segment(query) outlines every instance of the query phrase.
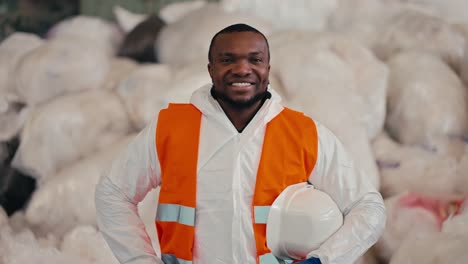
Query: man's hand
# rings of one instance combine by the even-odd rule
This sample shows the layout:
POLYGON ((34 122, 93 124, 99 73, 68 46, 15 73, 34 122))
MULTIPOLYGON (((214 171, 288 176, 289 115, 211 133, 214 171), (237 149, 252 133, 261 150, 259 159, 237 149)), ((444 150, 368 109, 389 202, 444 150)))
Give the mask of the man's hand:
POLYGON ((315 258, 313 257, 311 258, 310 258, 306 260, 295 263, 297 264, 321 264, 321 262, 319 258, 315 258))

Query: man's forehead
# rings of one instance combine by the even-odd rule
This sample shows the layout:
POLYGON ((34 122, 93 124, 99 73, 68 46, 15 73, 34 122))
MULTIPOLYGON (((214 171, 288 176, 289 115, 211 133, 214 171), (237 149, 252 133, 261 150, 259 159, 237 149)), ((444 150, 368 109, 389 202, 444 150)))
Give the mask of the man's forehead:
POLYGON ((246 53, 255 53, 259 54, 266 53, 267 49, 267 45, 265 40, 262 35, 254 32, 233 32, 231 33, 225 33, 218 35, 216 39, 215 38, 214 48, 216 51, 216 53, 239 53, 237 52, 246 53))
POLYGON ((230 33, 225 33, 218 35, 216 39, 215 40, 215 46, 220 46, 219 44, 223 45, 227 45, 231 44, 233 47, 235 44, 242 43, 249 44, 264 45, 266 48, 266 42, 262 35, 259 34, 255 32, 232 32, 230 33))

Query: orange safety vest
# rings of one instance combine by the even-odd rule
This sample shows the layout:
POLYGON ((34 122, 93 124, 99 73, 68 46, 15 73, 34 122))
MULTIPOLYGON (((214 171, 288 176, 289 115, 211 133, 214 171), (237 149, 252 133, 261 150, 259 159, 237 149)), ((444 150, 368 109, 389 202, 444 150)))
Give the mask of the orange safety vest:
MULTIPOLYGON (((192 263, 192 253, 194 238, 196 202, 196 189, 198 150, 201 120, 201 112, 194 106, 190 104, 170 104, 168 108, 161 111, 159 115, 156 131, 156 148, 161 168, 161 176, 162 180, 156 220, 156 224, 163 260, 166 264, 173 263, 188 264, 192 263)), ((257 263, 261 264, 278 263, 291 263, 292 261, 279 260, 271 254, 266 242, 266 226, 269 209, 276 198, 287 186, 307 180, 315 165, 318 145, 316 126, 312 119, 299 112, 284 107, 284 110, 267 124, 261 157, 257 175, 252 207, 253 228, 256 242, 257 256, 257 263)))

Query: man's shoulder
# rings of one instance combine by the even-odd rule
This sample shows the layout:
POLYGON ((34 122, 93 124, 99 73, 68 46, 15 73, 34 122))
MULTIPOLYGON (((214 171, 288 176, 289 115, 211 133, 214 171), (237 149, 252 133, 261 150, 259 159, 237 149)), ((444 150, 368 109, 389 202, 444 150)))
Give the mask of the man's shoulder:
POLYGON ((304 113, 304 112, 293 109, 286 106, 284 106, 284 108, 281 114, 283 114, 287 117, 291 118, 295 118, 301 121, 311 121, 315 123, 315 120, 311 117, 304 113))
POLYGON ((163 113, 175 113, 194 112, 199 112, 199 109, 194 106, 193 104, 189 103, 169 103, 168 107, 161 110, 160 112, 163 113))

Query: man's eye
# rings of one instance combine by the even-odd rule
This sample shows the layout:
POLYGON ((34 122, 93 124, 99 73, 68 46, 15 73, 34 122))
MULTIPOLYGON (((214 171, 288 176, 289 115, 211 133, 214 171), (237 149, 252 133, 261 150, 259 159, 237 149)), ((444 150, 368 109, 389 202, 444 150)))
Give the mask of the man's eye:
POLYGON ((223 63, 229 63, 233 61, 231 58, 222 58, 220 61, 223 63))
POLYGON ((252 58, 251 61, 257 63, 259 63, 263 61, 262 58, 252 58))

